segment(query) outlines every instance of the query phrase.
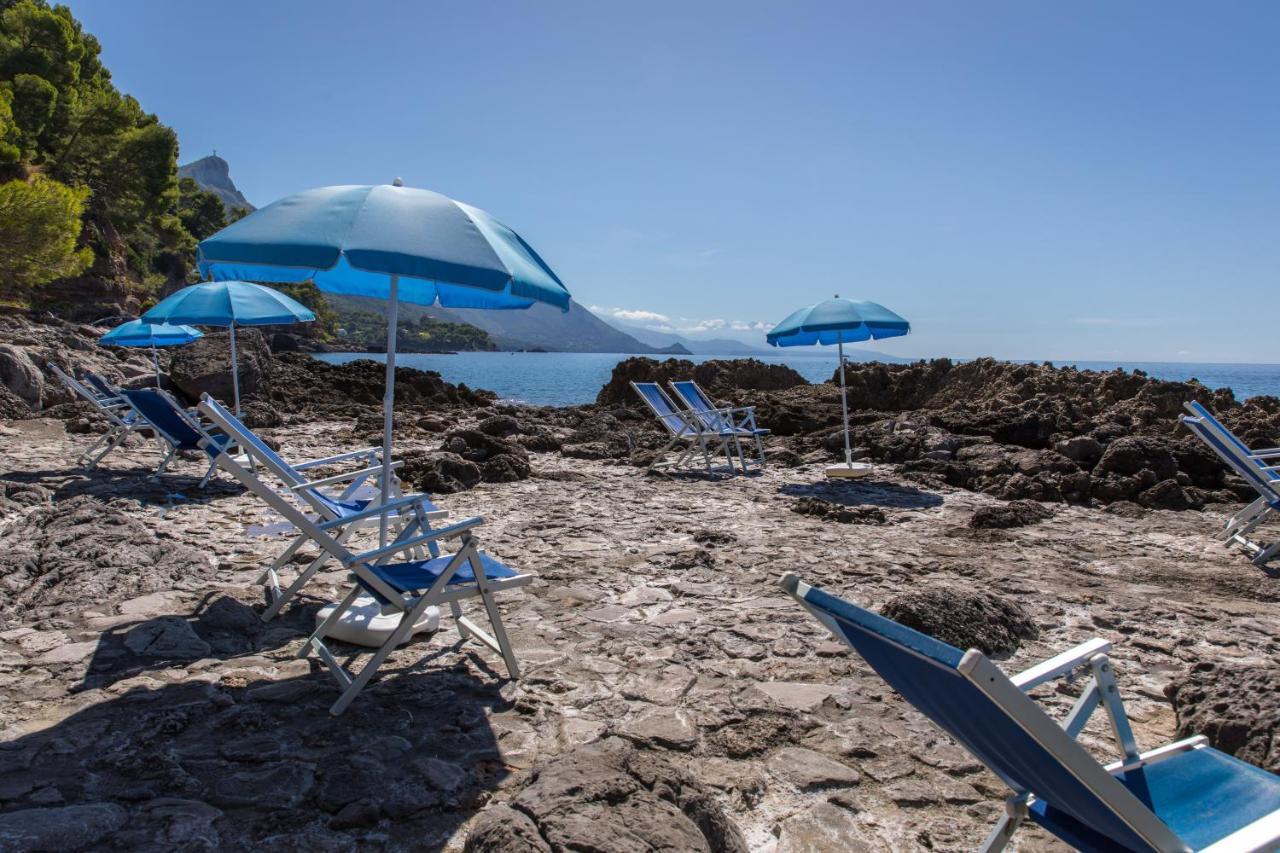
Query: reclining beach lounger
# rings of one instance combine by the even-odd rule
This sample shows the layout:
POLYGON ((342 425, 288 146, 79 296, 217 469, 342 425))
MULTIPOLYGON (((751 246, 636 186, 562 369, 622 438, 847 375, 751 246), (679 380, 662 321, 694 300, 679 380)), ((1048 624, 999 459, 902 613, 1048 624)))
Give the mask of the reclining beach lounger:
POLYGON ((725 438, 706 429, 699 420, 678 408, 657 383, 632 381, 631 386, 650 409, 672 438, 659 452, 647 470, 676 470, 688 466, 695 453, 700 450, 705 469, 710 473, 713 447, 716 453, 723 452, 732 471, 733 463, 725 438), (679 445, 683 445, 682 453, 672 459, 669 455, 679 445))
POLYGON ((801 582, 794 574, 786 574, 781 585, 841 641, 851 646, 900 696, 943 729, 1012 789, 1004 815, 980 848, 985 851, 1003 850, 1020 824, 1029 818, 1076 849, 1094 851, 1270 851, 1280 839, 1280 778, 1206 745, 1205 737, 1194 737, 1140 753, 1115 683, 1108 642, 1097 638, 1009 678, 977 649, 965 652, 801 582), (1025 692, 1079 670, 1085 670, 1085 690, 1062 722, 1055 721, 1025 692), (1103 767, 1075 739, 1099 704, 1106 710, 1122 758, 1103 767))
MULTIPOLYGON (((185 409, 167 392, 157 389, 138 389, 134 390, 123 390, 121 394, 138 414, 167 445, 167 452, 151 477, 159 477, 179 451, 202 449, 201 440, 207 437, 212 441, 233 450, 236 446, 233 437, 223 433, 210 436, 194 415, 185 409)), ((216 465, 211 464, 199 484, 200 489, 204 487, 217 470, 216 465)))
MULTIPOLYGON (((381 447, 372 447, 292 465, 218 402, 206 394, 200 405, 201 410, 215 426, 235 440, 236 444, 324 521, 347 522, 333 530, 337 541, 343 542, 360 527, 376 525, 385 517, 398 535, 404 532, 406 523, 429 527, 430 521, 447 517, 448 513, 438 508, 424 495, 403 496, 399 481, 393 477, 390 502, 386 513, 369 513, 369 509, 381 505, 381 447), (362 467, 309 481, 302 472, 319 467, 353 462, 362 467), (356 498, 360 489, 371 482, 377 487, 375 497, 356 498), (324 490, 329 486, 346 486, 337 495, 324 490)), ((268 602, 260 618, 269 622, 333 556, 322 548, 319 555, 297 575, 287 588, 281 589, 280 572, 300 548, 313 541, 305 532, 300 532, 258 581, 266 588, 268 602)), ((434 543, 428 543, 429 550, 435 548, 434 543)))
POLYGON ((761 438, 771 432, 767 429, 758 428, 755 421, 754 407, 721 408, 692 380, 669 382, 678 400, 682 402, 693 416, 708 430, 733 440, 744 474, 747 468, 741 445, 742 439, 752 439, 755 444, 758 464, 763 467, 766 462, 761 438))
MULTIPOLYGON (((533 576, 518 572, 479 551, 473 530, 484 522, 479 518, 471 518, 442 528, 402 535, 388 545, 355 554, 330 533, 349 524, 352 518, 323 521, 313 520, 286 495, 276 492, 209 436, 201 443, 214 462, 352 572, 353 587, 310 636, 299 653, 299 658, 315 653, 326 666, 343 691, 329 711, 335 715, 342 713, 392 652, 410 636, 428 608, 448 604, 463 640, 473 639, 500 655, 512 680, 519 678, 518 662, 506 634, 493 594, 529 584, 533 576), (324 641, 346 612, 362 594, 374 597, 387 611, 400 614, 397 626, 358 673, 352 673, 338 661, 324 641), (487 614, 492 636, 461 612, 461 601, 479 597, 487 614), (426 545, 452 542, 458 549, 453 553, 388 563, 396 555, 414 555, 426 545)), ((370 516, 392 511, 391 505, 365 509, 370 516)), ((210 409, 202 401, 200 412, 210 418, 210 409)))
POLYGON ((135 430, 146 426, 145 422, 125 399, 119 393, 93 374, 86 375, 86 383, 78 381, 54 364, 49 362, 48 368, 72 393, 89 403, 108 423, 108 431, 76 459, 77 464, 91 470, 107 455, 121 445, 135 430), (91 378, 98 380, 91 386, 91 378), (101 383, 100 388, 94 387, 101 383))
POLYGON ((1263 545, 1252 540, 1249 535, 1273 512, 1280 511, 1280 465, 1270 464, 1280 459, 1280 449, 1251 450, 1197 401, 1184 404, 1191 414, 1180 417, 1182 422, 1258 493, 1259 497, 1227 520, 1220 535, 1226 544, 1238 544, 1250 554, 1255 564, 1262 566, 1280 552, 1280 540, 1270 545, 1263 545))

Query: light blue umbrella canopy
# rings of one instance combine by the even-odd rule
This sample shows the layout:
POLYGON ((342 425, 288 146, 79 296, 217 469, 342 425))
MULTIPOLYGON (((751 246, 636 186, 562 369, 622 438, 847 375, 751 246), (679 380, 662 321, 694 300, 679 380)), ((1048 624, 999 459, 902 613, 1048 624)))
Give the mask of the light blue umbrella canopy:
POLYGON ((775 346, 789 346, 823 344, 838 344, 907 335, 910 330, 909 322, 878 303, 843 299, 837 296, 794 312, 774 327, 766 336, 768 343, 775 346))
POLYGON ((541 301, 568 311, 570 295, 558 277, 521 237, 484 211, 428 190, 393 185, 320 187, 283 198, 226 227, 199 244, 198 264, 202 275, 216 279, 245 279, 268 282, 297 282, 312 280, 323 291, 391 299, 391 277, 398 278, 398 300, 416 304, 463 308, 520 309, 541 301))
POLYGON ((152 323, 138 319, 121 324, 99 338, 99 344, 128 347, 151 347, 158 388, 160 384, 160 370, 156 347, 176 346, 185 344, 203 337, 203 333, 189 326, 152 323))
POLYGON ((171 294, 142 315, 142 319, 152 322, 181 323, 225 327, 229 330, 235 411, 241 414, 235 329, 236 325, 279 325, 315 321, 315 313, 285 294, 249 281, 226 280, 192 285, 171 294))
MULTIPOLYGON (((839 369, 844 433, 846 476, 850 476, 853 469, 845 377, 844 343, 903 336, 910 332, 910 323, 903 318, 876 302, 842 299, 837 295, 832 298, 801 309, 788 316, 766 334, 768 344, 778 347, 820 344, 836 344, 838 348, 839 369)), ((830 468, 827 475, 835 476, 830 468)))
POLYGON ((207 325, 220 327, 289 324, 314 321, 316 316, 310 309, 288 296, 270 288, 248 281, 215 281, 188 286, 168 296, 142 315, 142 320, 158 323, 207 325))
MULTIPOLYGON (((404 187, 398 178, 392 185, 321 187, 285 197, 224 228, 199 244, 198 263, 201 274, 214 279, 247 279, 272 282, 313 281, 321 291, 386 299, 388 324, 384 418, 382 499, 389 499, 394 397, 396 328, 399 302, 460 308, 525 309, 540 301, 568 312, 571 296, 556 274, 520 236, 484 211, 428 190, 404 187)), ((381 536, 385 544, 387 528, 384 517, 381 536)))
POLYGON ((99 344, 129 347, 158 347, 182 345, 202 337, 203 333, 189 326, 151 323, 141 319, 135 319, 119 325, 99 338, 99 344))

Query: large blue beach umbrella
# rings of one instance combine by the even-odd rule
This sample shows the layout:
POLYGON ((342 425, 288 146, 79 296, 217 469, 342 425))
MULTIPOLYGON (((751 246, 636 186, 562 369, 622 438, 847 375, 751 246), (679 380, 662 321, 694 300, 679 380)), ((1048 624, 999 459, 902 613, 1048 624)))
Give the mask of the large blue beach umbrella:
POLYGON ((249 281, 216 281, 189 286, 170 295, 142 315, 142 319, 149 322, 227 327, 229 332, 235 411, 240 414, 240 401, 235 326, 279 325, 315 321, 314 313, 291 297, 267 287, 249 281))
POLYGON ((160 387, 160 370, 156 348, 161 347, 182 345, 202 337, 203 333, 189 326, 151 323, 141 319, 136 319, 119 325, 99 338, 99 344, 126 347, 151 347, 156 376, 157 387, 160 387))
POLYGON ((838 349, 845 450, 845 467, 842 472, 829 469, 828 474, 832 476, 847 476, 855 470, 851 456, 843 343, 907 335, 911 331, 909 322, 883 306, 873 302, 843 299, 837 296, 801 309, 788 316, 766 334, 768 344, 778 347, 836 343, 838 349))
MULTIPOLYGON (((199 243, 199 269, 213 279, 243 278, 258 281, 293 282, 312 280, 322 291, 387 299, 388 311, 383 466, 391 463, 398 302, 459 308, 524 309, 540 301, 568 311, 571 296, 556 275, 522 238, 484 211, 428 190, 404 187, 398 179, 391 185, 322 187, 289 196, 260 209, 199 243)), ((383 473, 383 499, 389 496, 390 478, 383 473)))

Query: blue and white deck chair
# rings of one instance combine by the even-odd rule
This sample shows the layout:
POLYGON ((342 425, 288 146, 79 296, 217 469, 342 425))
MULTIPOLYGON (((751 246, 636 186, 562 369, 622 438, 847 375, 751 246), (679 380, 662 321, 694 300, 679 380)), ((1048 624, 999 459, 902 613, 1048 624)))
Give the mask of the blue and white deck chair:
POLYGON ((1028 818, 1077 849, 1091 851, 1257 851, 1274 849, 1280 842, 1280 777, 1207 746, 1204 737, 1194 737, 1140 753, 1117 690, 1106 640, 1094 639, 1010 678, 977 649, 965 652, 801 582, 794 574, 786 574, 781 585, 840 640, 851 646, 889 685, 984 764, 1012 790, 1003 816, 980 849, 987 851, 1003 850, 1020 824, 1028 818), (1085 690, 1062 722, 1054 721, 1025 691, 1085 669, 1085 690), (1100 703, 1107 712, 1122 758, 1103 767, 1074 739, 1100 703))
POLYGON ((741 446, 742 439, 749 439, 755 442, 757 463, 763 468, 765 459, 762 437, 769 434, 770 430, 756 427, 754 407, 718 407, 694 380, 669 382, 678 400, 686 406, 690 414, 709 431, 733 440, 744 474, 748 468, 741 446))
MULTIPOLYGON (((342 713, 392 652, 410 637, 427 609, 448 604, 463 640, 474 639, 502 657, 511 680, 519 679, 518 663, 501 620, 493 594, 529 584, 533 575, 521 573, 480 552, 473 530, 484 522, 474 517, 436 530, 422 528, 413 535, 401 534, 391 544, 355 554, 332 533, 350 524, 351 518, 319 521, 302 510, 291 498, 274 490, 219 444, 207 438, 202 445, 217 465, 232 476, 352 573, 353 587, 309 637, 297 655, 304 658, 314 652, 329 670, 343 692, 329 711, 335 715, 342 713), (351 672, 339 662, 324 640, 360 596, 372 596, 389 612, 401 614, 397 626, 358 673, 351 672), (460 603, 471 598, 480 598, 488 618, 492 636, 462 612, 460 603), (452 542, 458 549, 453 553, 389 562, 396 555, 417 555, 424 547, 452 542)), ((364 512, 375 514, 394 511, 391 505, 370 508, 364 512)), ((210 415, 205 403, 200 403, 202 414, 210 415)))
MULTIPOLYGON (((424 495, 403 495, 398 478, 392 480, 392 500, 386 506, 386 512, 381 511, 381 447, 371 447, 292 465, 222 405, 206 394, 200 404, 199 411, 224 433, 231 436, 243 452, 257 462, 323 521, 339 522, 332 532, 340 543, 362 527, 379 524, 384 516, 399 535, 415 533, 418 527, 430 530, 430 522, 447 517, 447 511, 441 510, 424 495), (308 481, 302 472, 314 468, 352 462, 362 466, 353 470, 308 481), (356 497, 360 490, 371 481, 377 488, 372 498, 356 497), (330 486, 344 486, 336 495, 324 490, 330 486)), ((313 540, 301 531, 257 581, 265 586, 268 602, 260 618, 268 622, 301 590, 332 556, 322 548, 319 555, 297 575, 287 588, 281 589, 280 573, 299 549, 313 540)), ((432 541, 427 547, 434 557, 439 555, 432 541)), ((394 463, 393 471, 402 464, 394 463)))
POLYGON ((129 435, 139 428, 147 426, 145 422, 124 398, 119 393, 91 374, 87 375, 85 383, 78 381, 54 364, 48 363, 49 369, 72 393, 89 403, 95 411, 103 416, 108 424, 108 430, 89 448, 77 458, 77 464, 91 470, 107 455, 125 442, 129 435), (90 385, 90 376, 102 383, 102 390, 90 385))
MULTIPOLYGON (((213 442, 233 450, 237 445, 232 437, 224 433, 209 435, 197 419, 165 391, 157 389, 132 389, 120 391, 122 395, 139 415, 167 445, 167 452, 151 477, 160 476, 179 451, 202 449, 201 441, 208 435, 213 442)), ((200 489, 204 487, 217 470, 217 465, 211 464, 199 484, 200 489)))
POLYGON ((710 473, 712 452, 724 453, 732 471, 733 463, 726 439, 717 433, 708 430, 690 414, 680 409, 657 383, 632 381, 631 386, 654 414, 671 437, 669 442, 660 450, 647 470, 676 470, 688 466, 696 452, 700 450, 705 469, 710 473), (683 445, 682 451, 673 458, 669 455, 679 445, 683 445))
POLYGON ((1222 424, 1200 403, 1193 401, 1184 404, 1191 414, 1180 417, 1182 422, 1258 493, 1259 497, 1228 519, 1221 533, 1223 541, 1228 544, 1237 543, 1249 553, 1256 565, 1264 565, 1280 551, 1280 540, 1270 545, 1263 545, 1252 540, 1249 535, 1272 513, 1280 510, 1280 466, 1268 464, 1280 457, 1280 448, 1252 450, 1222 424))

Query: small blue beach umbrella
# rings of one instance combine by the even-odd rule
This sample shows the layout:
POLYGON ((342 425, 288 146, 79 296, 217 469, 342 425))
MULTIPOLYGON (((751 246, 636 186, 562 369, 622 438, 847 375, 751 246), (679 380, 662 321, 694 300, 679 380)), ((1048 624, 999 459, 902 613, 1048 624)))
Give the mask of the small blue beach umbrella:
MULTIPOLYGON (((568 311, 571 296, 559 278, 521 237, 484 211, 428 190, 404 187, 398 178, 392 185, 323 187, 288 196, 252 213, 199 243, 199 271, 209 278, 285 282, 313 280, 321 291, 388 299, 388 315, 383 465, 391 463, 398 302, 460 308, 525 309, 540 301, 568 311)), ((383 475, 383 499, 389 496, 390 480, 383 475)))
POLYGON ((217 281, 188 286, 170 295, 142 315, 142 320, 156 323, 189 324, 229 328, 235 411, 240 414, 240 402, 235 326, 276 325, 315 321, 315 314, 291 297, 267 287, 247 281, 217 281))
POLYGON ((98 344, 128 347, 151 347, 156 376, 157 388, 160 384, 160 370, 156 348, 161 347, 182 345, 203 337, 203 333, 189 326, 151 323, 138 318, 122 324, 100 337, 98 344))
POLYGON ((910 332, 910 322, 875 302, 842 299, 837 295, 831 299, 800 309, 784 319, 766 335, 768 344, 779 347, 835 343, 838 347, 846 463, 843 472, 828 469, 828 476, 847 476, 855 470, 851 456, 843 343, 902 336, 910 332))

